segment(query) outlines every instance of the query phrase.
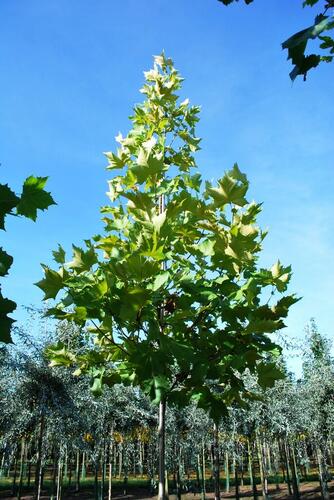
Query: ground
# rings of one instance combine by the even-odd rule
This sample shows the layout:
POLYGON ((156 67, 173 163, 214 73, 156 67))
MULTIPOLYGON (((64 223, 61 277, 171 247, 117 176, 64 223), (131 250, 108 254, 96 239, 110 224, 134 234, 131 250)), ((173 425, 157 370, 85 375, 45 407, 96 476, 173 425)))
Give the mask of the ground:
MULTIPOLYGON (((321 498, 319 487, 319 483, 315 482, 305 482, 300 485, 301 499, 309 500, 314 499, 321 498)), ((131 494, 125 495, 120 491, 119 492, 115 491, 111 498, 117 500, 133 499, 142 500, 151 500, 157 497, 151 495, 142 488, 131 491, 131 494)), ((278 492, 275 486, 271 485, 269 488, 269 498, 277 500, 291 500, 294 498, 288 495, 286 485, 280 485, 280 489, 278 492)), ((68 500, 93 500, 94 497, 92 491, 84 491, 77 493, 68 493, 65 491, 62 498, 68 500)), ((249 488, 249 487, 240 487, 240 499, 253 498, 249 488)), ((13 500, 10 490, 0 491, 0 498, 4 500, 13 500)), ((182 499, 187 500, 199 500, 201 497, 197 494, 188 494, 186 495, 182 495, 182 499)), ((222 492, 221 497, 222 499, 235 498, 235 493, 232 488, 229 494, 222 492)), ((34 496, 30 495, 23 495, 20 500, 32 500, 34 496)), ((334 484, 330 486, 331 496, 334 500, 334 484)), ((205 499, 210 500, 214 498, 213 493, 208 493, 205 499)), ((48 495, 42 495, 40 500, 46 500, 51 497, 48 495)), ((170 500, 175 500, 177 496, 173 495, 170 495, 170 500)), ((259 494, 259 500, 263 497, 259 494)), ((105 495, 105 499, 107 499, 107 495, 105 495)))

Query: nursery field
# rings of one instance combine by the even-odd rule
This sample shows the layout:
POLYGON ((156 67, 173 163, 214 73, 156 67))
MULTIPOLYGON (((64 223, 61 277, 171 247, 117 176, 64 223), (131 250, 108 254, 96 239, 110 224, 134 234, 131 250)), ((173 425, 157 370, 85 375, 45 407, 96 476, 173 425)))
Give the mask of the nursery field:
POLYGON ((331 255, 334 244, 332 226, 333 190, 332 90, 323 74, 334 60, 334 0, 275 1, 263 0, 151 0, 114 2, 14 0, 0 3, 2 46, 10 63, 2 72, 0 95, 5 96, 0 123, 2 179, 0 186, 0 230, 4 240, 0 249, 0 497, 5 500, 220 499, 334 499, 334 356, 330 338, 334 275, 331 255), (157 41, 176 53, 188 75, 186 82, 172 59, 157 41), (280 78, 279 46, 288 57, 290 73, 280 78), (96 171, 100 150, 109 180, 96 171), (188 91, 205 106, 195 104, 187 97, 188 91), (141 73, 154 49, 150 69, 141 73), (306 11, 316 14, 310 21, 306 11), (109 138, 115 132, 115 145, 109 138))

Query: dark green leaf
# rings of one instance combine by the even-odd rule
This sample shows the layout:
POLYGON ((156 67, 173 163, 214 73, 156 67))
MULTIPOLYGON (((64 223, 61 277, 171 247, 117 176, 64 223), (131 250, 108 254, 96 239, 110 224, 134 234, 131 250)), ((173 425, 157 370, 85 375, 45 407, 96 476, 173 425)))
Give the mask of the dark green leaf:
POLYGON ((17 213, 31 219, 35 221, 37 216, 37 210, 43 210, 47 209, 51 205, 56 204, 52 197, 50 193, 44 190, 44 187, 47 181, 48 177, 39 177, 29 176, 25 181, 23 185, 23 189, 19 203, 17 205, 17 213))
POLYGON ((8 254, 0 247, 0 276, 4 276, 8 274, 8 271, 11 266, 13 261, 13 257, 8 254))
POLYGON ((12 213, 12 210, 19 204, 20 198, 16 196, 14 192, 11 190, 7 184, 6 185, 0 184, 0 229, 5 229, 4 222, 6 215, 12 213))

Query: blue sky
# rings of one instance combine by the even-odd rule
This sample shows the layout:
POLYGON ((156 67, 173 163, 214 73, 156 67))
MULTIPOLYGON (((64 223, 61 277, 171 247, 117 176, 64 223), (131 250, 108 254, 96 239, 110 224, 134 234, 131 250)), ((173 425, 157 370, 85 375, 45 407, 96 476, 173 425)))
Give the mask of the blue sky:
POLYGON ((334 65, 325 65, 311 72, 306 83, 299 79, 292 85, 288 76, 291 67, 279 44, 293 33, 312 23, 316 9, 301 9, 301 0, 254 0, 254 4, 247 7, 241 2, 228 8, 213 0, 100 0, 96 2, 85 0, 3 0, 0 7, 2 26, 0 34, 0 142, 1 180, 7 182, 18 191, 24 178, 31 174, 50 176, 48 186, 59 205, 40 215, 37 224, 24 220, 8 220, 2 244, 15 258, 14 265, 3 286, 4 294, 23 304, 39 303, 43 294, 32 284, 42 278, 40 262, 50 263, 51 252, 59 241, 67 249, 100 231, 98 208, 107 201, 105 194, 110 173, 104 170, 105 162, 102 152, 115 149, 114 137, 120 131, 127 133, 132 105, 143 98, 138 92, 143 80, 143 71, 151 67, 153 55, 165 50, 185 78, 182 94, 203 107, 197 134, 202 137, 202 149, 196 158, 203 178, 217 178, 236 161, 251 181, 251 198, 264 203, 261 225, 269 229, 261 263, 270 265, 278 258, 285 264, 291 263, 294 273, 291 290, 304 297, 291 312, 285 336, 303 338, 303 328, 311 315, 316 318, 320 331, 331 337, 333 333, 332 316, 334 284, 332 231, 334 178, 333 171, 333 87, 334 65))

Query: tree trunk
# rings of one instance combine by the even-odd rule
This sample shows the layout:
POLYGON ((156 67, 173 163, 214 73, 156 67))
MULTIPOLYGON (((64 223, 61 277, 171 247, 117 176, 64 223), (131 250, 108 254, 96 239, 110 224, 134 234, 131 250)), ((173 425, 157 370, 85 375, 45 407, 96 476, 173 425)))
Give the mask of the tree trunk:
POLYGON ((17 500, 20 500, 21 498, 22 487, 23 481, 24 460, 25 454, 25 442, 24 438, 22 438, 21 443, 21 452, 20 463, 19 482, 17 497, 17 500))
POLYGON ((317 447, 317 457, 319 472, 319 478, 321 490, 321 496, 323 500, 330 500, 330 495, 327 482, 328 482, 328 472, 323 453, 319 447, 317 447))
POLYGON ((235 461, 235 472, 234 470, 235 476, 235 496, 236 500, 240 500, 239 487, 238 467, 239 466, 237 461, 235 461))
POLYGON ((204 443, 202 443, 202 499, 205 500, 206 494, 206 471, 205 454, 205 450, 204 443))
POLYGON ((112 466, 113 452, 112 454, 113 448, 113 443, 112 439, 111 439, 109 447, 109 463, 108 470, 109 474, 108 479, 108 500, 111 500, 112 496, 112 466))
POLYGON ((106 459, 105 454, 105 444, 103 444, 101 460, 101 486, 100 490, 101 494, 101 499, 103 500, 104 498, 104 492, 105 478, 106 472, 105 463, 106 459))
POLYGON ((259 465, 262 489, 262 495, 264 499, 268 499, 267 492, 267 484, 264 465, 263 460, 263 449, 262 444, 258 436, 257 439, 257 448, 259 465))
POLYGON ((225 492, 228 493, 229 493, 230 489, 230 480, 229 461, 229 456, 227 451, 225 454, 225 492))
POLYGON ((289 462, 292 478, 292 482, 293 496, 294 500, 298 500, 301 498, 300 497, 297 478, 296 474, 297 474, 294 461, 288 445, 287 441, 285 441, 285 451, 287 458, 288 464, 289 462))
POLYGON ((18 453, 16 450, 14 460, 14 470, 12 486, 12 496, 14 496, 16 492, 16 488, 17 470, 17 465, 18 459, 17 455, 18 453))
POLYGON ((52 474, 51 493, 51 500, 54 500, 55 492, 56 481, 57 473, 57 459, 56 454, 54 451, 53 462, 53 470, 52 474))
POLYGON ((95 500, 99 500, 98 482, 98 461, 97 457, 95 457, 94 464, 94 496, 95 500))
POLYGON ((248 441, 248 453, 249 471, 250 481, 252 489, 253 496, 253 500, 257 500, 258 498, 256 483, 256 477, 254 473, 254 465, 253 448, 252 443, 251 445, 249 438, 248 441))
POLYGON ((57 493, 56 500, 61 500, 62 496, 62 481, 63 467, 61 453, 60 454, 58 461, 58 466, 57 485, 57 493))
POLYGON ((164 500, 168 499, 168 495, 166 491, 166 486, 165 455, 165 427, 166 405, 166 401, 161 399, 159 406, 159 425, 158 429, 159 451, 159 481, 158 500, 164 500))
POLYGON ((214 424, 213 431, 213 445, 214 467, 214 499, 216 500, 220 500, 220 466, 219 445, 219 441, 218 428, 217 424, 214 424))
POLYGON ((79 492, 80 488, 80 452, 78 449, 76 456, 76 481, 75 492, 79 492))
POLYGON ((42 485, 42 448, 45 422, 44 415, 41 415, 39 432, 37 446, 37 458, 35 474, 35 498, 36 500, 40 500, 41 491, 42 485))

